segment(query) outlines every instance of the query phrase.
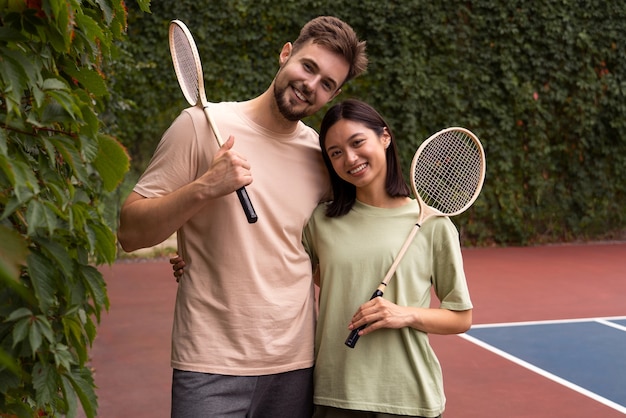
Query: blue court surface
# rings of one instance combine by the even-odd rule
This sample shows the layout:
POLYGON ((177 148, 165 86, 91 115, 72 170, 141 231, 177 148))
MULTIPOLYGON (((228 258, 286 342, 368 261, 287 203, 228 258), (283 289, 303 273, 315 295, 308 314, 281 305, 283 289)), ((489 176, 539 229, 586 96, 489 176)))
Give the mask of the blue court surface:
POLYGON ((475 325, 462 337, 517 364, 593 399, 609 407, 626 414, 626 316, 617 317, 590 318, 563 320, 523 322, 475 325))

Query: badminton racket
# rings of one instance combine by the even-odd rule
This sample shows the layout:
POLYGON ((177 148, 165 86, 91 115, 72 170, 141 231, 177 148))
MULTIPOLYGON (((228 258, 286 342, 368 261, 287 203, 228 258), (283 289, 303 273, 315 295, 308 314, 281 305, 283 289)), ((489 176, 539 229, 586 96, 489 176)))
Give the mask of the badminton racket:
MULTIPOLYGON (((203 77, 202 67, 198 51, 194 40, 187 26, 182 21, 174 20, 170 22, 169 31, 169 40, 170 50, 176 75, 184 96, 190 105, 201 107, 220 147, 224 144, 216 124, 209 111, 209 105, 206 95, 203 77)), ((244 186, 236 191, 239 199, 249 223, 257 222, 258 218, 244 186)))
MULTIPOLYGON (((412 189, 419 206, 419 215, 417 221, 381 283, 370 298, 382 297, 388 284, 422 224, 434 216, 452 216, 460 214, 469 208, 477 198, 484 182, 486 162, 484 150, 478 138, 466 128, 452 127, 435 133, 420 145, 413 158, 411 166, 412 189)), ((359 333, 367 324, 351 331, 344 344, 353 349, 359 338, 359 333)))

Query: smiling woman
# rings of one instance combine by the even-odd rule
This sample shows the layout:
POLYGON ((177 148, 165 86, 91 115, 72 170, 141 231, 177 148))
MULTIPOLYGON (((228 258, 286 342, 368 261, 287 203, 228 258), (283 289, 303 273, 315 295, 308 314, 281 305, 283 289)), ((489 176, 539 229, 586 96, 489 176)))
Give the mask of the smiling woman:
POLYGON ((407 235, 413 228, 420 212, 419 204, 409 197, 409 188, 403 178, 396 141, 388 124, 371 106, 356 100, 348 100, 332 107, 324 117, 320 130, 320 144, 333 189, 333 202, 318 206, 304 231, 303 243, 319 273, 319 310, 315 342, 314 401, 316 405, 315 418, 356 417, 363 411, 417 417, 439 417, 446 407, 441 368, 428 340, 428 334, 454 334, 466 331, 471 326, 472 306, 466 281, 457 230, 447 217, 438 217, 426 222, 406 248, 405 262, 396 266, 393 261, 400 247, 404 249, 407 235), (386 289, 385 298, 375 296, 367 302, 371 290, 377 287, 390 265, 395 266, 395 279, 386 289), (352 330, 363 341, 353 349, 345 349, 347 330, 352 330), (436 309, 429 306, 432 290, 441 303, 436 309))
POLYGON ((391 136, 387 128, 379 129, 380 134, 365 127, 362 123, 349 120, 343 118, 329 129, 325 143, 325 150, 329 157, 334 170, 341 179, 354 185, 357 191, 357 200, 374 206, 385 207, 389 205, 397 206, 407 202, 390 197, 384 187, 387 176, 386 150, 391 142, 391 136))

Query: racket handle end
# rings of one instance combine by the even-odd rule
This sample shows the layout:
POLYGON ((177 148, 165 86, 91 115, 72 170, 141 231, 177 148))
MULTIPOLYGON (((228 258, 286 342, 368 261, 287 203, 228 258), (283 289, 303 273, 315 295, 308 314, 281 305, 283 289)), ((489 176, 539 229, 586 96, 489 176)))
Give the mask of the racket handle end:
MULTIPOLYGON (((360 336, 358 333, 365 328, 367 324, 361 326, 356 329, 352 330, 345 342, 345 345, 351 348, 354 348, 360 336)), ((383 291, 379 289, 376 289, 369 300, 379 297, 383 297, 383 291)), ((385 286, 388 285, 384 282, 380 284, 385 286)))
POLYGON ((345 341, 345 345, 351 348, 354 348, 360 336, 358 333, 363 329, 364 329, 366 325, 364 325, 356 329, 352 330, 348 337, 345 341))
POLYGON ((238 197, 246 215, 249 224, 255 223, 259 219, 256 213, 245 188, 243 187, 239 189, 238 188, 237 193, 238 197))

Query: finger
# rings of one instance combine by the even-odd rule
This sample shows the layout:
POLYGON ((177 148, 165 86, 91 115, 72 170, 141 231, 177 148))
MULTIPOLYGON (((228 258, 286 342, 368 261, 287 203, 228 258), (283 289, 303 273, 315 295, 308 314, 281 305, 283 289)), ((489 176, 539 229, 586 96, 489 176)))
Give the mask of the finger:
POLYGON ((230 135, 226 141, 224 142, 220 148, 220 150, 224 152, 228 151, 232 149, 234 145, 235 139, 233 135, 230 135))

